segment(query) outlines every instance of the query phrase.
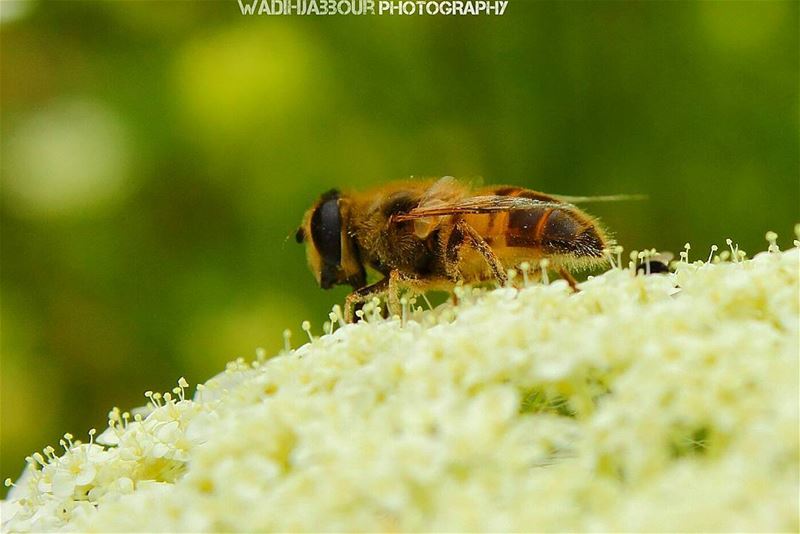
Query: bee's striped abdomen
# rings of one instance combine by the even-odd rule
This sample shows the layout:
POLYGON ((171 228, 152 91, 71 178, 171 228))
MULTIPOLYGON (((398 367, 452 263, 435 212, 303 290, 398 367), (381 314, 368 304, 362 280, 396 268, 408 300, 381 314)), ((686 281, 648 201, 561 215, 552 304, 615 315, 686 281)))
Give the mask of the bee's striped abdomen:
POLYGON ((583 214, 573 209, 553 209, 547 221, 543 226, 539 236, 544 252, 551 254, 570 254, 578 256, 584 256, 602 258, 603 250, 606 246, 604 240, 599 234, 596 226, 583 214))
POLYGON ((510 186, 500 186, 483 190, 480 194, 528 198, 548 204, 531 208, 477 215, 468 215, 464 218, 481 234, 489 245, 501 255, 504 248, 515 249, 514 258, 530 253, 531 257, 544 256, 566 256, 598 259, 603 257, 603 250, 606 246, 605 239, 595 221, 577 208, 552 196, 529 189, 510 186))
POLYGON ((602 252, 606 245, 603 238, 598 232, 594 223, 574 208, 564 206, 564 208, 536 208, 512 211, 508 215, 508 224, 505 230, 505 246, 536 249, 548 255, 565 254, 587 257, 602 257, 602 252))
POLYGON ((505 232, 506 242, 506 246, 513 247, 540 247, 542 242, 541 238, 545 226, 553 210, 552 208, 534 208, 532 209, 518 210, 510 212, 508 218, 508 225, 505 232))
MULTIPOLYGON (((538 245, 534 240, 530 232, 525 230, 526 226, 534 229, 540 216, 551 208, 543 208, 532 210, 521 210, 505 212, 493 212, 487 215, 467 217, 474 226, 487 242, 494 246, 526 247, 530 248, 538 245), (513 229, 510 233, 509 228, 513 229)), ((555 198, 532 190, 513 186, 501 186, 483 190, 480 194, 528 198, 545 202, 558 202, 555 198)))

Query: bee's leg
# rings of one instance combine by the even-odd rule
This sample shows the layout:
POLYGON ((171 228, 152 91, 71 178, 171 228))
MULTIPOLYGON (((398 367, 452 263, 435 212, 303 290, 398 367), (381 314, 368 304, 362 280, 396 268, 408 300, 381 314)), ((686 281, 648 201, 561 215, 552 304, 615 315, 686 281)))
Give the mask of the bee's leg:
POLYGON ((400 301, 400 294, 404 289, 415 293, 421 282, 418 277, 404 273, 394 269, 390 274, 389 279, 389 284, 387 296, 387 305, 389 312, 389 316, 396 315, 400 315, 402 311, 400 301))
POLYGON ((482 237, 469 224, 462 220, 459 220, 450 237, 450 241, 448 248, 453 247, 455 254, 455 268, 460 262, 460 251, 462 246, 466 245, 470 246, 481 254, 487 263, 495 279, 500 286, 506 285, 508 279, 504 267, 491 248, 482 237))
POLYGON ((344 316, 346 321, 350 323, 356 322, 356 318, 355 313, 359 306, 375 297, 379 297, 387 293, 390 287, 390 278, 387 277, 375 283, 361 288, 354 291, 347 296, 345 302, 344 316))
POLYGON ((389 315, 390 317, 401 313, 400 297, 400 293, 404 288, 410 286, 409 282, 415 281, 415 278, 405 275, 397 270, 391 270, 389 277, 389 282, 387 296, 387 304, 389 315))
POLYGON ((577 281, 566 268, 560 266, 559 271, 560 276, 568 283, 573 292, 578 292, 580 291, 577 286, 578 282, 577 281))
MULTIPOLYGON (((420 276, 395 270, 390 273, 387 300, 390 315, 402 315, 401 295, 404 291, 407 296, 412 297, 420 295, 424 296, 427 291, 452 291, 453 286, 453 282, 450 278, 444 277, 432 277, 420 276)), ((453 293, 453 298, 457 301, 457 299, 453 293)))

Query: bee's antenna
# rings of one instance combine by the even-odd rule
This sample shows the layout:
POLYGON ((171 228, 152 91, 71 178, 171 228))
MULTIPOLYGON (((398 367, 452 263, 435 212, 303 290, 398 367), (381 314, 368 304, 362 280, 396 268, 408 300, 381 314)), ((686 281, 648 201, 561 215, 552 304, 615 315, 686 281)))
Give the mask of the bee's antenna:
POLYGON ((302 243, 305 239, 305 232, 301 226, 295 230, 288 233, 283 240, 282 247, 285 247, 286 242, 294 235, 294 237, 297 243, 302 243))

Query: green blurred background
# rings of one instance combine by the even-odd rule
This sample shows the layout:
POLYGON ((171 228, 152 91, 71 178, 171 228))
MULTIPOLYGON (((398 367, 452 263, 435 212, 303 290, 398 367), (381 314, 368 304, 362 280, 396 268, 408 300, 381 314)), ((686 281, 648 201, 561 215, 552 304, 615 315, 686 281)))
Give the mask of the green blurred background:
POLYGON ((320 291, 305 266, 304 251, 289 238, 304 210, 328 187, 364 187, 411 175, 483 177, 484 183, 522 184, 548 192, 578 195, 645 193, 649 201, 591 206, 627 248, 655 247, 676 251, 691 240, 693 258, 705 256, 710 245, 731 236, 747 251, 763 250, 765 231, 776 230, 782 247, 791 246, 793 224, 800 219, 798 116, 799 79, 798 2, 512 2, 503 17, 244 17, 235 2, 208 1, 26 2, 0 0, 2 51, 2 220, 2 477, 19 475, 25 455, 56 441, 66 430, 83 437, 89 427, 103 428, 109 407, 142 405, 145 389, 169 390, 182 375, 194 384, 210 377, 239 355, 251 359, 257 346, 273 354, 282 346, 281 331, 293 328, 295 346, 302 341, 301 320, 309 319, 318 331, 331 305, 342 301, 347 289, 320 291))

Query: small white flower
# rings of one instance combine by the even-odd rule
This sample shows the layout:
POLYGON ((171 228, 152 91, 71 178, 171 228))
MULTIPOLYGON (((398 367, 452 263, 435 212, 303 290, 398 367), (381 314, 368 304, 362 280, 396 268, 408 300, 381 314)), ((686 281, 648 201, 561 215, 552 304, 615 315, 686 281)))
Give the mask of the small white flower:
MULTIPOLYGON (((619 267, 587 281, 576 295, 562 282, 478 292, 460 287, 458 307, 447 304, 429 312, 410 308, 404 320, 383 320, 367 308, 366 321, 314 338, 298 349, 249 365, 239 359, 204 385, 188 401, 185 378, 168 394, 148 392, 145 409, 109 413, 110 427, 88 444, 76 445, 68 434, 61 457, 49 448, 28 458, 29 465, 3 504, 3 531, 398 531, 454 531, 571 530, 580 531, 719 530, 798 531, 798 523, 798 364, 800 256, 797 248, 780 252, 771 233, 769 251, 746 261, 731 240, 728 263, 711 253, 709 262, 689 261, 687 245, 674 273, 646 276, 619 267)), ((653 253, 634 254, 634 262, 653 253)))

